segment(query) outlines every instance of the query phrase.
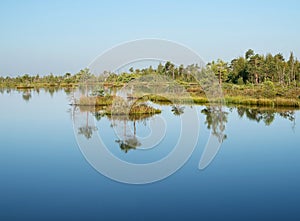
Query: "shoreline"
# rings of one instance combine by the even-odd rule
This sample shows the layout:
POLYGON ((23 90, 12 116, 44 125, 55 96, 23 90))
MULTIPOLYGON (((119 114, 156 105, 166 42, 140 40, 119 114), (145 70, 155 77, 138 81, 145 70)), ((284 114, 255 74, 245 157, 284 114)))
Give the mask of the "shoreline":
MULTIPOLYGON (((183 96, 171 94, 166 94, 166 96, 158 95, 148 95, 149 100, 155 103, 166 103, 209 104, 219 104, 221 103, 225 105, 242 105, 264 107, 287 107, 300 108, 300 88, 285 88, 287 94, 292 92, 292 95, 286 96, 275 96, 271 97, 263 96, 266 91, 262 91, 262 87, 258 85, 244 86, 240 86, 229 84, 224 84, 222 88, 224 96, 219 98, 208 99, 202 89, 196 84, 183 85, 188 93, 188 96, 183 96), (236 87, 234 88, 227 88, 229 87, 236 87)), ((67 89, 74 90, 78 89, 80 85, 76 83, 65 84, 64 82, 60 84, 37 84, 19 85, 9 86, 0 84, 0 89, 5 90, 10 89, 20 91, 27 91, 53 88, 58 89, 67 89)), ((119 88, 127 84, 125 83, 115 82, 105 82, 99 85, 109 88, 119 88)), ((105 104, 100 105, 111 104, 112 101, 106 98, 105 104)), ((278 93, 283 88, 276 87, 274 92, 278 93)), ((145 85, 147 85, 147 82, 141 82, 145 85)), ((74 105, 82 105, 78 103, 74 105)), ((152 86, 149 83, 148 86, 152 86)))

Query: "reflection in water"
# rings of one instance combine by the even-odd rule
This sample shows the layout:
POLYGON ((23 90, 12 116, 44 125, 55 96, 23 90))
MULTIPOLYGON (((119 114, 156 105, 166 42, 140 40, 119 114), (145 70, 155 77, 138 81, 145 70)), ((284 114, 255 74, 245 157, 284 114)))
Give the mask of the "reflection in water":
POLYGON ((175 116, 179 116, 184 113, 184 107, 177 104, 174 104, 172 107, 171 111, 172 111, 175 116))
MULTIPOLYGON (((137 135, 137 130, 142 129, 136 126, 140 120, 143 122, 145 126, 150 122, 150 118, 154 115, 145 114, 117 115, 105 115, 105 106, 89 107, 91 106, 72 106, 71 113, 73 117, 77 114, 85 115, 80 125, 77 129, 77 133, 85 139, 92 140, 93 135, 97 130, 92 121, 94 118, 98 121, 105 119, 111 123, 112 129, 119 130, 118 137, 110 140, 116 145, 127 154, 130 150, 142 149, 145 145, 145 141, 137 135)), ((237 106, 237 107, 230 108, 216 105, 217 106, 195 107, 203 110, 198 111, 205 116, 205 124, 207 129, 211 130, 211 136, 215 137, 215 142, 220 144, 229 137, 225 132, 228 122, 228 111, 234 111, 241 118, 246 118, 252 121, 269 126, 274 122, 276 118, 281 118, 292 122, 292 128, 294 129, 296 124, 295 111, 291 109, 278 108, 237 106)), ((175 119, 175 116, 178 116, 188 114, 186 106, 183 104, 167 104, 171 106, 166 116, 171 119, 175 119)), ((17 90, 24 100, 28 102, 38 93, 37 89, 24 89, 20 90, 17 90)), ((206 159, 212 159, 215 157, 219 150, 218 148, 207 152, 209 157, 206 159)), ((71 100, 74 96, 73 91, 68 89, 62 89, 71 100)), ((42 89, 46 92, 53 93, 58 91, 55 87, 50 90, 42 89)), ((10 93, 16 91, 9 89, 5 92, 2 88, 1 93, 10 93)), ((103 93, 100 89, 97 93, 103 93)), ((72 118, 75 122, 75 117, 72 118)), ((203 165, 209 165, 207 163, 203 165)))
POLYGON ((79 135, 83 135, 88 139, 90 139, 92 136, 93 132, 97 130, 97 128, 93 126, 89 126, 89 112, 86 112, 86 124, 78 128, 78 133, 79 135))
MULTIPOLYGON (((150 217, 157 217, 149 209, 150 204, 152 209, 161 213, 168 212, 177 214, 182 214, 186 207, 180 208, 178 202, 186 203, 189 207, 190 217, 199 215, 199 205, 203 205, 203 217, 212 216, 211 211, 215 210, 216 202, 222 202, 221 212, 229 214, 231 208, 241 208, 237 211, 248 212, 250 207, 269 218, 272 216, 290 214, 297 216, 299 197, 299 183, 300 154, 299 143, 300 128, 296 126, 294 134, 290 129, 291 122, 295 122, 300 115, 300 112, 289 109, 272 109, 275 118, 269 126, 265 126, 264 121, 249 120, 245 112, 241 120, 237 115, 238 108, 221 107, 229 113, 227 117, 226 130, 227 138, 224 142, 223 149, 207 170, 202 172, 196 169, 205 139, 199 140, 198 146, 190 159, 179 172, 169 178, 151 185, 145 185, 138 188, 117 183, 95 172, 84 159, 81 154, 82 149, 77 147, 70 130, 71 124, 65 112, 68 107, 73 111, 74 106, 69 106, 63 91, 54 95, 53 99, 41 89, 39 97, 33 89, 28 104, 22 99, 22 92, 12 90, 11 95, 6 95, 6 89, 1 97, 2 111, 1 126, 1 178, 2 216, 24 218, 24 214, 33 214, 33 219, 47 215, 54 219, 62 214, 69 216, 78 205, 78 197, 82 198, 83 209, 107 216, 111 215, 111 205, 118 209, 119 214, 126 215, 126 211, 142 216, 150 212, 150 217), (138 201, 143 202, 145 206, 133 211, 132 206, 138 201), (166 194, 179 200, 172 202, 166 199, 166 194), (53 204, 53 193, 56 193, 57 203, 53 204), (161 196, 154 194, 160 191, 166 193, 161 196), (167 204, 172 210, 164 209, 167 204), (18 139, 12 139, 14 135, 18 135, 18 139), (226 205, 232 205, 226 211, 226 205), (50 193, 44 190, 49 187, 50 193), (66 208, 66 200, 70 209, 66 208), (14 123, 19 123, 15 128, 14 123)), ((81 112, 77 106, 76 111, 84 117, 81 121, 75 118, 78 123, 74 124, 76 135, 80 126, 91 126, 95 117, 100 121, 96 124, 100 131, 95 131, 88 142, 92 142, 93 137, 102 131, 105 137, 104 142, 115 149, 108 149, 116 157, 126 162, 139 164, 150 163, 165 156, 172 151, 166 147, 173 142, 166 142, 158 148, 140 151, 140 145, 135 149, 130 149, 126 155, 120 148, 113 133, 107 132, 111 121, 98 110, 91 110, 87 119, 86 112, 81 112)), ((200 116, 201 122, 201 128, 206 127, 203 135, 207 135, 206 115, 200 112, 206 106, 194 106, 200 116)), ((171 111, 171 107, 164 106, 162 114, 170 119, 179 120, 171 111)), ((253 107, 238 107, 254 114, 253 108, 262 113, 271 111, 270 109, 253 107)), ((143 140, 138 137, 144 127, 136 122, 137 137, 143 145, 143 140)), ((165 141, 175 140, 176 136, 171 132, 165 141)), ((190 109, 186 106, 181 117, 187 115, 190 109)), ((133 123, 129 118, 128 123, 134 135, 133 123)), ((80 135, 78 139, 87 140, 84 135, 80 135)), ((144 123, 152 122, 145 118, 144 123)), ((167 169, 161 166, 161 170, 167 169)))
MULTIPOLYGON (((119 139, 114 141, 119 144, 120 149, 127 153, 129 150, 134 149, 142 145, 136 136, 137 132, 136 123, 142 121, 146 127, 148 120, 155 114, 141 114, 119 115, 106 115, 104 111, 105 106, 73 106, 72 114, 75 114, 79 110, 80 114, 86 114, 85 124, 78 128, 78 135, 84 135, 86 139, 90 139, 92 136, 94 134, 92 133, 98 129, 89 125, 89 121, 90 113, 98 122, 104 117, 108 119, 111 123, 111 127, 117 131, 119 130, 118 137, 119 139), (133 128, 133 133, 132 133, 130 125, 131 123, 133 128), (122 128, 122 133, 120 132, 120 128, 122 128)), ((73 117, 74 121, 76 119, 73 117)))
POLYGON ((37 87, 38 88, 31 88, 33 87, 27 88, 28 87, 14 89, 10 88, 0 88, 0 94, 5 94, 3 93, 10 94, 13 92, 17 92, 20 94, 21 94, 23 100, 27 102, 29 102, 33 96, 33 94, 40 94, 40 91, 44 91, 47 95, 48 92, 52 98, 54 95, 54 93, 57 93, 63 90, 71 102, 72 101, 74 100, 72 93, 74 93, 75 89, 70 87, 61 88, 57 86, 50 86, 48 87, 44 87, 41 89, 37 87))
POLYGON ((289 111, 279 112, 279 116, 284 117, 282 118, 287 119, 292 122, 293 122, 292 127, 293 131, 295 129, 296 123, 295 112, 290 110, 287 110, 289 111))
POLYGON ((22 95, 22 98, 27 102, 31 99, 32 95, 31 96, 31 91, 29 90, 25 90, 22 95))
POLYGON ((279 112, 279 114, 280 116, 291 121, 294 121, 295 123, 295 112, 290 110, 287 110, 289 111, 279 112))
POLYGON ((118 134, 119 139, 114 141, 119 144, 120 149, 127 153, 130 149, 135 149, 143 144, 138 140, 137 136, 137 132, 136 123, 142 121, 146 127, 149 120, 154 114, 132 114, 128 116, 126 115, 108 115, 107 118, 112 122, 111 124, 114 128, 117 131, 121 129, 122 129, 122 133, 120 130, 118 134), (131 123, 133 128, 133 134, 130 127, 130 126, 131 123))
POLYGON ((279 109, 256 107, 250 107, 252 108, 244 107, 237 107, 237 112, 240 117, 246 116, 249 120, 252 120, 258 122, 258 123, 262 121, 264 122, 266 126, 268 126, 272 124, 272 123, 275 119, 276 114, 281 117, 295 123, 295 112, 292 110, 283 109, 279 109))
POLYGON ((243 117, 244 115, 250 120, 257 121, 255 122, 260 122, 261 120, 268 126, 274 121, 275 117, 275 111, 269 109, 267 110, 255 109, 257 108, 251 109, 243 107, 237 107, 237 112, 240 117, 243 117))
MULTIPOLYGON (((105 115, 105 106, 73 106, 73 115, 77 110, 81 114, 85 114, 85 122, 82 126, 78 128, 78 134, 83 135, 86 139, 90 139, 95 131, 97 131, 97 127, 89 125, 89 118, 91 117, 99 121, 100 121, 104 118, 108 119, 111 123, 111 127, 116 131, 118 130, 118 139, 114 141, 119 144, 120 149, 126 153, 130 150, 134 150, 143 145, 142 144, 137 137, 136 124, 138 121, 142 121, 146 126, 153 115, 146 114, 116 115, 105 115), (133 128, 133 131, 130 129, 133 128)), ((268 126, 272 124, 276 116, 278 116, 291 121, 295 123, 295 113, 293 110, 277 109, 239 106, 234 108, 229 108, 229 111, 236 110, 239 117, 246 117, 250 120, 258 122, 264 122, 268 126)), ((216 138, 216 142, 220 144, 227 138, 227 134, 225 133, 226 125, 228 122, 228 112, 224 110, 227 107, 215 105, 217 106, 208 106, 202 109, 201 112, 205 117, 205 124, 210 131, 211 129, 211 135, 216 138)), ((184 113, 184 106, 174 104, 171 109, 172 115, 178 116, 184 113)), ((214 156, 218 152, 217 148, 214 154, 211 155, 214 156)))
MULTIPOLYGON (((291 121, 295 121, 294 111, 290 110, 277 110, 273 108, 265 108, 240 106, 228 109, 227 107, 220 105, 211 105, 203 108, 200 112, 206 117, 204 122, 207 128, 211 132, 210 134, 212 138, 208 144, 202 156, 203 162, 200 166, 201 168, 205 168, 214 158, 218 152, 221 145, 228 137, 225 132, 228 121, 228 111, 236 110, 238 115, 242 118, 244 116, 250 120, 258 122, 258 123, 263 122, 268 126, 272 124, 276 116, 282 117, 291 121)), ((93 127, 89 125, 89 114, 98 121, 101 121, 104 117, 110 121, 112 129, 117 133, 117 139, 113 137, 113 141, 118 144, 120 149, 126 153, 131 150, 135 150, 139 147, 143 148, 143 140, 136 135, 136 122, 142 119, 145 125, 150 122, 149 118, 154 115, 144 114, 122 114, 122 107, 114 106, 118 110, 113 112, 118 114, 106 114, 110 107, 109 104, 105 106, 79 106, 78 110, 82 113, 86 113, 86 120, 85 124, 78 128, 78 134, 84 135, 86 139, 90 139, 97 128, 93 127)), ((170 118, 176 116, 185 115, 185 106, 183 100, 182 103, 164 104, 166 105, 170 105, 172 114, 166 115, 170 118)), ((97 95, 102 96, 107 93, 111 93, 111 91, 107 91, 103 88, 98 88, 92 92, 97 95)), ((81 88, 87 95, 88 88, 81 88)), ((128 93, 124 95, 128 97, 128 93)), ((160 105, 158 102, 156 105, 160 105)))
POLYGON ((141 144, 136 137, 134 137, 124 140, 116 140, 117 143, 119 143, 120 149, 124 151, 126 154, 129 150, 133 149, 137 149, 135 148, 141 145, 141 144))
POLYGON ((70 87, 66 87, 65 86, 64 91, 67 96, 70 96, 74 89, 70 87))
MULTIPOLYGON (((222 143, 227 137, 225 133, 225 127, 228 120, 227 118, 228 112, 222 110, 223 106, 210 106, 203 109, 201 113, 205 115, 206 119, 205 123, 207 127, 211 131, 212 139, 211 143, 208 143, 204 151, 199 163, 199 169, 203 169, 207 167, 217 154, 222 143), (211 145, 214 141, 216 145, 211 145)), ((288 110, 276 110, 268 108, 250 107, 236 107, 236 111, 240 117, 246 116, 249 120, 253 120, 257 122, 263 121, 267 127, 275 120, 276 112, 280 116, 284 118, 294 122, 293 127, 295 127, 295 118, 294 111, 288 110)), ((230 108, 229 110, 231 111, 234 109, 230 108)))
POLYGON ((117 125, 115 122, 116 120, 119 121, 123 121, 124 123, 123 128, 124 126, 123 135, 119 136, 120 139, 116 140, 116 141, 119 145, 121 150, 122 150, 126 153, 131 149, 135 149, 139 146, 141 146, 141 144, 137 138, 136 135, 136 120, 135 116, 138 117, 137 115, 131 115, 132 117, 132 119, 130 119, 126 116, 117 116, 117 119, 115 118, 113 119, 114 123, 111 125, 117 125), (134 131, 133 135, 129 134, 128 136, 127 126, 127 122, 128 120, 132 122, 133 122, 134 131))
POLYGON ((206 119, 204 123, 208 126, 207 127, 211 132, 211 139, 209 139, 199 162, 199 169, 203 169, 207 167, 212 161, 218 153, 222 143, 228 137, 225 133, 225 125, 227 122, 227 117, 228 113, 224 111, 223 110, 223 106, 219 105, 220 106, 208 106, 201 111, 201 113, 205 115, 206 119))
POLYGON ((56 87, 52 86, 54 87, 50 87, 46 88, 48 87, 45 88, 45 92, 49 92, 51 97, 53 97, 54 93, 59 91, 61 89, 58 87, 56 87))
POLYGON ((227 118, 228 112, 226 112, 222 110, 222 106, 210 106, 205 108, 200 112, 203 113, 206 117, 205 125, 206 124, 208 129, 212 131, 212 135, 216 137, 218 139, 219 143, 222 143, 227 137, 227 135, 225 133, 225 126, 227 122, 227 118))

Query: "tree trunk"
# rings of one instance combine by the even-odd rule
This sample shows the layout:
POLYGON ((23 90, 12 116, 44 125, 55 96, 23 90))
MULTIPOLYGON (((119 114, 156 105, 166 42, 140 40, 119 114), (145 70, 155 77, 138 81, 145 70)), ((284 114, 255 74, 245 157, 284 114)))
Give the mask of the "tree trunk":
POLYGON ((259 82, 258 78, 258 74, 256 72, 255 75, 255 83, 258 84, 259 82))
POLYGON ((136 135, 136 123, 134 119, 134 138, 136 135))

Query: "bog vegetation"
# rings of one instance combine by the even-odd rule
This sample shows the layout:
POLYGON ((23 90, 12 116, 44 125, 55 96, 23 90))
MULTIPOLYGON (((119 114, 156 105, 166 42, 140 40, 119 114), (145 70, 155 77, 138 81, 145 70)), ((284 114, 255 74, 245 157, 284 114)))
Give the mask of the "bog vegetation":
MULTIPOLYGON (((106 72, 99 77, 92 75, 87 68, 73 75, 70 72, 60 76, 55 76, 52 74, 45 76, 38 75, 34 76, 27 74, 16 77, 0 77, 0 86, 1 92, 6 88, 28 89, 33 88, 50 88, 54 87, 73 88, 80 86, 80 83, 90 79, 93 82, 98 82, 105 87, 115 87, 122 86, 131 81, 147 75, 160 75, 168 77, 169 79, 185 87, 187 92, 189 92, 195 103, 204 103, 208 102, 204 92, 212 85, 205 84, 210 81, 212 76, 216 79, 217 84, 222 90, 226 102, 233 104, 241 104, 265 106, 287 106, 300 107, 300 63, 291 52, 289 57, 286 59, 280 54, 273 55, 269 54, 264 55, 256 54, 253 50, 249 49, 244 56, 238 57, 229 62, 226 62, 220 59, 210 62, 200 71, 202 75, 201 78, 197 78, 200 68, 193 64, 186 66, 181 65, 177 66, 169 61, 158 65, 155 69, 151 66, 143 69, 136 69, 130 68, 128 72, 118 74, 109 72, 106 72), (199 79, 202 81, 199 85, 199 79)), ((98 98, 97 102, 111 103, 110 97, 106 95, 106 97, 101 90, 92 96, 98 98), (99 97, 105 97, 100 99, 99 97)), ((85 104, 89 102, 86 98, 82 98, 85 104)), ((159 100, 160 98, 151 97, 154 100, 159 100)), ((175 97, 180 100, 185 98, 175 97)))

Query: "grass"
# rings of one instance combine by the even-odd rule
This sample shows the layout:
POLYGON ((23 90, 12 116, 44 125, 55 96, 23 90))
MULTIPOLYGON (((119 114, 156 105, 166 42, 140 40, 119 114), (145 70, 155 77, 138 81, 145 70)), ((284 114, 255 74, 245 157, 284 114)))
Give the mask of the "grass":
POLYGON ((284 98, 280 97, 268 98, 258 97, 258 98, 247 96, 226 96, 218 98, 209 99, 205 96, 193 95, 190 97, 182 97, 174 95, 172 98, 169 94, 168 99, 161 96, 159 96, 151 95, 150 100, 155 103, 162 104, 193 104, 191 103, 197 104, 218 103, 233 104, 240 105, 238 104, 245 105, 258 106, 281 107, 300 107, 300 99, 290 98, 284 98))
POLYGON ((108 106, 105 113, 108 115, 130 115, 152 115, 161 113, 161 110, 155 108, 143 103, 139 104, 136 103, 130 107, 121 105, 120 104, 121 108, 117 105, 115 107, 114 105, 108 106))
POLYGON ((237 104, 257 106, 261 106, 280 107, 284 107, 282 106, 289 107, 300 107, 300 101, 296 99, 286 98, 256 98, 237 96, 232 97, 230 96, 226 96, 225 99, 226 104, 237 104))
MULTIPOLYGON (((286 107, 300 107, 300 88, 292 86, 284 86, 277 84, 271 85, 264 84, 256 85, 250 84, 244 85, 240 85, 225 83, 222 86, 224 97, 224 101, 228 104, 262 106, 279 107, 277 106, 286 107)), ((185 88, 186 92, 180 95, 174 93, 155 95, 147 95, 140 99, 140 101, 151 101, 160 105, 181 104, 196 104, 219 103, 223 100, 219 98, 211 99, 209 100, 205 95, 203 90, 198 83, 177 82, 185 88)), ((68 83, 64 82, 58 83, 31 83, 5 84, 2 82, 0 85, 3 88, 15 88, 19 90, 28 89, 35 89, 44 88, 45 90, 49 90, 53 88, 77 88, 79 84, 73 83, 68 83)), ((89 97, 82 96, 75 104, 85 106, 93 105, 98 106, 108 106, 112 104, 115 97, 108 95, 107 96, 89 97)), ((120 81, 112 82, 105 82, 104 86, 113 88, 114 87, 119 87, 124 86, 124 82, 120 81)), ((145 82, 139 82, 139 86, 143 86, 147 89, 148 87, 153 89, 153 83, 145 82)), ((171 87, 171 84, 164 82, 165 85, 157 86, 157 88, 164 87, 171 87)))
POLYGON ((145 104, 136 104, 138 105, 134 105, 130 108, 129 115, 133 114, 137 115, 135 114, 157 114, 161 113, 161 110, 147 105, 145 104))
POLYGON ((113 102, 114 97, 112 96, 91 96, 89 97, 85 96, 81 96, 78 103, 75 102, 75 105, 82 106, 107 106, 112 104, 113 102))
MULTIPOLYGON (((227 95, 222 98, 208 99, 207 97, 203 96, 192 95, 191 97, 174 95, 170 94, 165 95, 167 96, 157 95, 150 95, 144 96, 138 99, 139 102, 143 102, 150 101, 154 103, 162 105, 181 104, 198 104, 217 103, 221 103, 241 105, 264 106, 275 107, 279 106, 284 107, 300 107, 300 99, 290 98, 274 97, 276 98, 266 98, 260 97, 258 98, 246 96, 229 96, 227 95)), ((88 106, 92 105, 99 106, 105 106, 112 105, 113 101, 118 97, 108 96, 88 97, 82 96, 79 101, 78 105, 88 106)), ((131 99, 135 99, 133 96, 131 99)))

